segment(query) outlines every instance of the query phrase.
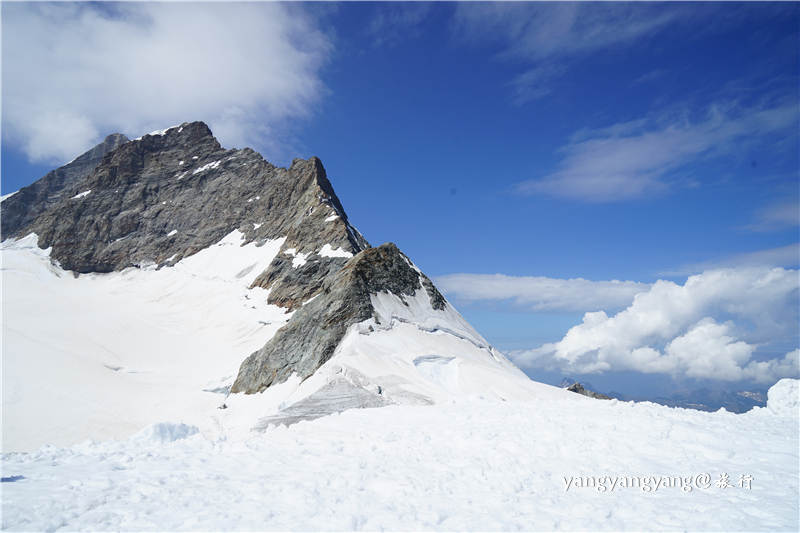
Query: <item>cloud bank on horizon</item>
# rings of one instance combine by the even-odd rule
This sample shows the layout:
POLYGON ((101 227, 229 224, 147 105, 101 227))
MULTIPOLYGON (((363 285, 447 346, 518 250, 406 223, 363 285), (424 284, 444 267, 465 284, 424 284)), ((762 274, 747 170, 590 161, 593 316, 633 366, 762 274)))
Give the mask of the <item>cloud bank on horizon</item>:
POLYGON ((800 377, 800 349, 792 349, 779 358, 755 358, 757 350, 778 340, 794 344, 799 321, 797 304, 800 291, 800 271, 780 268, 753 267, 747 268, 713 270, 689 277, 683 285, 660 279, 646 291, 636 295, 630 306, 610 317, 604 311, 586 312, 580 325, 573 326, 559 342, 545 344, 535 349, 515 352, 512 357, 517 364, 530 368, 557 368, 566 372, 591 373, 631 370, 646 373, 660 373, 683 377, 730 381, 745 380, 768 384, 784 377, 800 377))
POLYGON ((262 152, 283 153, 291 141, 292 121, 307 118, 325 90, 318 72, 327 59, 332 44, 310 16, 298 7, 279 3, 207 4, 187 10, 182 3, 73 3, 39 4, 12 3, 3 5, 3 101, 15 103, 3 107, 4 141, 20 147, 31 161, 62 164, 95 144, 110 132, 119 131, 132 137, 188 120, 206 120, 224 145, 239 148, 254 142, 262 152))

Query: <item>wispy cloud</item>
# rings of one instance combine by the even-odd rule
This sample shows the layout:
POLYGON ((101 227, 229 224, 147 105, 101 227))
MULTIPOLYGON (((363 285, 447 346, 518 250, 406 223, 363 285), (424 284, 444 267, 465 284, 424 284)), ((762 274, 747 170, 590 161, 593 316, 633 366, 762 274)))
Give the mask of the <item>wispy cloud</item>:
POLYGON ((536 349, 511 354, 517 364, 530 368, 556 368, 565 372, 594 373, 631 370, 646 373, 662 373, 677 376, 731 381, 748 380, 769 384, 783 377, 797 377, 800 373, 799 350, 793 349, 783 357, 761 360, 755 356, 760 344, 779 339, 797 345, 798 306, 797 300, 800 289, 800 273, 796 270, 760 268, 717 269, 689 277, 683 286, 662 279, 637 296, 629 307, 610 317, 603 311, 586 313, 581 324, 573 326, 559 342, 546 344, 536 349))
POLYGON ((225 4, 201 3, 190 7, 180 3, 121 3, 37 4, 11 3, 3 6, 3 116, 4 140, 22 148, 33 161, 64 162, 114 130, 135 136, 187 120, 206 120, 226 146, 251 145, 271 155, 283 151, 293 122, 309 116, 325 90, 318 74, 332 47, 318 23, 299 6, 275 3, 225 4))
POLYGON ((747 227, 750 231, 765 232, 780 230, 800 226, 800 201, 796 199, 787 199, 774 202, 758 210, 755 214, 755 221, 747 227))
POLYGON ((700 120, 691 120, 683 116, 654 116, 635 121, 615 124, 606 128, 578 132, 569 143, 561 148, 563 157, 556 171, 541 178, 528 180, 518 184, 517 189, 522 194, 544 194, 588 202, 611 202, 629 200, 663 190, 670 186, 670 176, 676 170, 701 158, 729 154, 734 148, 741 149, 741 141, 760 142, 768 135, 789 131, 796 131, 798 124, 798 109, 794 103, 742 109, 730 104, 711 107, 700 120))
POLYGON ((685 16, 686 10, 676 6, 646 6, 633 4, 529 3, 464 3, 458 4, 455 14, 455 32, 461 39, 496 43, 502 47, 503 54, 532 60, 538 60, 594 52, 645 37, 652 38, 669 24, 685 16))
POLYGON ((451 274, 437 277, 435 281, 448 297, 465 302, 490 301, 510 301, 516 306, 535 311, 585 311, 625 307, 631 303, 635 295, 648 289, 648 284, 630 281, 592 281, 580 278, 571 279, 525 276, 511 276, 499 274, 451 274))
POLYGON ((778 267, 791 268, 800 266, 800 242, 789 245, 737 254, 719 259, 686 265, 675 270, 662 272, 663 276, 677 276, 695 274, 708 270, 725 268, 760 267, 778 267))
POLYGON ((696 9, 690 18, 689 11, 682 6, 645 5, 630 3, 519 3, 458 3, 454 19, 455 34, 460 41, 471 43, 487 43, 498 47, 500 57, 529 64, 526 70, 512 81, 514 103, 521 104, 544 97, 552 92, 553 83, 565 73, 571 60, 642 40, 654 38, 671 24, 680 20, 689 21, 696 20, 696 9))
POLYGON ((513 97, 514 104, 522 105, 531 101, 539 99, 553 92, 554 88, 554 81, 564 74, 566 69, 563 65, 551 64, 546 64, 529 69, 516 77, 511 83, 514 92, 513 97))
POLYGON ((432 4, 420 2, 411 3, 383 4, 377 6, 373 17, 366 28, 366 32, 373 42, 373 46, 393 46, 410 37, 414 37, 420 34, 419 28, 431 11, 432 4))

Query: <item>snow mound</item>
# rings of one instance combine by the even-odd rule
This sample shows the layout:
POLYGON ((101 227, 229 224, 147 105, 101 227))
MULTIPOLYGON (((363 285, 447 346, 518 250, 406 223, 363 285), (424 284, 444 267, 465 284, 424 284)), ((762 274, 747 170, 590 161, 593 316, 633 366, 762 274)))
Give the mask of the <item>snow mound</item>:
POLYGON ((796 416, 800 413, 800 380, 786 378, 780 380, 768 390, 767 409, 779 415, 796 416))
POLYGON ((138 441, 145 441, 158 443, 162 444, 169 443, 188 438, 199 433, 199 428, 195 426, 182 423, 161 422, 148 426, 135 435, 134 439, 138 441))

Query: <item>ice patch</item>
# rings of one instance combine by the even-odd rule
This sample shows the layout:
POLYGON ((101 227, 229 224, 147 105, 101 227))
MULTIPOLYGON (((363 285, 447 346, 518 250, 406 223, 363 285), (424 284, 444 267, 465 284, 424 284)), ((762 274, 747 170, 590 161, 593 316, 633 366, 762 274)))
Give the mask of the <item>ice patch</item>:
POLYGON ((333 213, 335 214, 332 214, 325 219, 325 222, 330 222, 339 218, 337 214, 333 213))
POLYGON ((207 170, 214 169, 218 168, 221 162, 221 160, 217 160, 217 161, 210 163, 209 163, 198 168, 193 171, 193 175, 203 172, 207 170))
POLYGON ((179 232, 176 230, 171 230, 167 235, 167 237, 170 237, 175 235, 179 232))
POLYGON ((77 194, 70 199, 78 199, 83 198, 87 196, 93 191, 90 190, 88 190, 77 194))
POLYGON ((263 224, 264 223, 253 223, 253 229, 256 230, 260 228, 263 224))
POLYGON ((353 254, 341 248, 332 248, 330 244, 325 244, 319 252, 318 254, 323 257, 340 257, 349 258, 353 257, 353 254))

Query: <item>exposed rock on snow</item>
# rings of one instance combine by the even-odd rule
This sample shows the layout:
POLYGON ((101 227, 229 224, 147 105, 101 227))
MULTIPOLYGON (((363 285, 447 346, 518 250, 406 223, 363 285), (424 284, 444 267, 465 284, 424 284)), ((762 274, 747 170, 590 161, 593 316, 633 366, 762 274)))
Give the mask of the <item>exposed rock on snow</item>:
POLYGON ((376 317, 370 295, 382 292, 388 292, 401 298, 414 296, 417 290, 425 290, 438 302, 441 296, 426 277, 413 267, 407 257, 391 242, 378 247, 366 249, 348 261, 340 271, 320 285, 320 296, 303 306, 286 326, 280 329, 266 346, 253 354, 244 361, 231 391, 250 393, 260 392, 274 383, 281 383, 295 372, 304 380, 330 359, 351 325, 376 317))
POLYGON ((568 391, 583 395, 591 398, 600 399, 611 399, 610 397, 600 393, 586 389, 581 383, 576 382, 571 385, 565 387, 568 391))

